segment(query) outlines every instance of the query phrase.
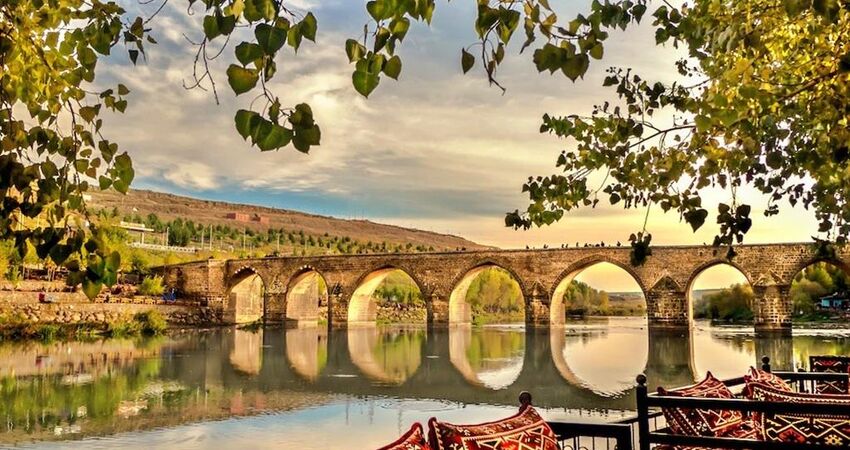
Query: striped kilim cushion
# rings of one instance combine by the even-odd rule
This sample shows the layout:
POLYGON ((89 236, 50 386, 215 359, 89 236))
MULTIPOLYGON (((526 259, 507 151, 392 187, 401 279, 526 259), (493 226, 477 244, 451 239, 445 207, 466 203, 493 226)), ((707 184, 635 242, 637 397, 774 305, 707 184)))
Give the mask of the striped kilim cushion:
MULTIPOLYGON (((850 373, 850 357, 842 356, 810 356, 810 371, 815 372, 844 373, 850 373)), ((836 380, 824 381, 820 380, 815 382, 815 392, 823 394, 848 394, 848 380, 836 380)))
POLYGON ((769 413, 754 414, 754 420, 761 431, 763 440, 771 442, 789 442, 841 446, 845 448, 850 447, 850 395, 808 394, 782 391, 755 383, 752 387, 752 395, 754 400, 790 403, 823 403, 837 406, 835 414, 787 414, 769 413))
MULTIPOLYGON (((711 410, 680 408, 661 408, 671 432, 677 434, 696 436, 722 436, 741 426, 743 417, 740 411, 726 410, 711 410)), ((668 391, 659 386, 658 390, 659 395, 668 396, 730 399, 733 398, 733 394, 724 383, 708 372, 705 379, 695 385, 689 387, 668 391)))
POLYGON ((444 422, 439 422, 433 417, 429 422, 431 441, 434 450, 559 450, 554 432, 545 421, 530 405, 514 416, 498 421, 474 425, 457 425, 444 422))
POLYGON ((431 448, 427 442, 424 433, 422 425, 418 422, 413 424, 411 428, 402 436, 397 440, 377 450, 431 450, 431 448))

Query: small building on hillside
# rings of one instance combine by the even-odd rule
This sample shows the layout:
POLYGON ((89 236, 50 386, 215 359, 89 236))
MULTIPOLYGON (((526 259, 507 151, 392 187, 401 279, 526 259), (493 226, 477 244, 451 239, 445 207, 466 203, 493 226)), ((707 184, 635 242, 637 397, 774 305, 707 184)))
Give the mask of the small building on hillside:
POLYGON ((818 303, 818 308, 822 310, 839 311, 850 309, 850 297, 847 292, 837 292, 835 293, 821 297, 818 303))
POLYGON ((262 216, 258 214, 255 214, 252 218, 253 221, 262 224, 266 225, 269 224, 269 218, 265 216, 262 216))
POLYGON ((245 213, 233 212, 228 212, 225 218, 235 220, 241 222, 247 222, 251 219, 249 215, 245 213))

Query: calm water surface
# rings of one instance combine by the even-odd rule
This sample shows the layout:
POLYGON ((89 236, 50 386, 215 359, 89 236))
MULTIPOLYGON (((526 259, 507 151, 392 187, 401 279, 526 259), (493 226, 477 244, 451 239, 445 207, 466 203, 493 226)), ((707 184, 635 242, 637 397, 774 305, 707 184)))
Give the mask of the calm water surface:
POLYGON ((0 345, 0 447, 77 448, 254 448, 298 449, 375 448, 399 436, 414 421, 426 422, 432 416, 459 423, 492 420, 515 412, 519 392, 531 390, 535 403, 548 419, 604 421, 627 415, 634 407, 634 377, 645 372, 652 385, 676 386, 691 383, 709 370, 719 377, 739 376, 763 354, 772 357, 774 368, 794 368, 813 354, 850 354, 850 330, 795 330, 794 336, 754 335, 751 328, 712 327, 701 322, 690 332, 648 332, 644 319, 606 319, 572 324, 557 332, 526 332, 520 327, 464 328, 429 333, 423 328, 382 327, 341 330, 268 328, 256 331, 225 329, 185 332, 165 338, 137 341, 110 340, 85 343, 21 343, 0 345))

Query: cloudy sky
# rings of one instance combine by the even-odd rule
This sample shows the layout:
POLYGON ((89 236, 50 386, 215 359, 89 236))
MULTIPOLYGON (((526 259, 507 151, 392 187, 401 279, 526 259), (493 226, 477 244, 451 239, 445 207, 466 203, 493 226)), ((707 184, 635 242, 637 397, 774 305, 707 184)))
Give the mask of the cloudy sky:
MULTIPOLYGON (((518 55, 518 44, 511 47, 498 77, 508 92, 489 87, 480 66, 465 76, 460 70, 460 48, 474 41, 474 1, 439 2, 431 27, 415 23, 399 52, 405 64, 399 81, 385 79, 367 101, 351 88, 351 70, 344 52, 344 40, 359 35, 367 18, 362 0, 301 0, 289 3, 313 12, 320 22, 317 44, 305 41, 297 56, 288 50, 278 60, 279 71, 271 87, 288 104, 309 102, 322 128, 322 144, 306 156, 292 149, 263 153, 251 147, 234 131, 232 118, 237 108, 245 107, 250 99, 232 94, 223 71, 234 59, 231 45, 213 66, 221 104, 216 106, 212 93, 182 88, 190 81, 195 50, 184 36, 200 39, 203 12, 197 5, 194 14, 187 14, 185 1, 172 0, 151 24, 159 45, 149 47, 147 61, 132 68, 124 52, 117 52, 99 67, 98 83, 124 83, 132 90, 128 112, 110 119, 108 130, 132 155, 137 173, 134 187, 214 199, 281 207, 346 218, 359 218, 461 235, 477 242, 507 248, 581 242, 626 242, 628 234, 641 228, 645 211, 627 211, 611 207, 577 211, 555 226, 529 231, 514 231, 503 226, 504 212, 528 206, 519 188, 529 175, 551 175, 558 152, 572 144, 538 132, 542 114, 589 114, 593 105, 613 97, 600 83, 608 66, 632 67, 644 77, 666 81, 676 79, 672 64, 680 54, 676 49, 655 47, 652 29, 646 26, 615 35, 606 46, 605 62, 594 64, 585 78, 574 84, 561 75, 538 74, 531 61, 531 51, 518 55)), ((748 239, 753 242, 808 240, 816 227, 807 211, 787 211, 769 220, 761 216, 765 199, 748 195, 755 208, 755 226, 748 239)), ((648 226, 658 244, 682 244, 710 242, 715 231, 709 224, 695 234, 674 215, 651 214, 648 226)), ((559 2, 561 17, 570 17, 589 8, 589 0, 559 2)), ((131 12, 151 13, 156 6, 122 0, 131 12)), ((708 192, 711 201, 728 201, 728 193, 708 192)))

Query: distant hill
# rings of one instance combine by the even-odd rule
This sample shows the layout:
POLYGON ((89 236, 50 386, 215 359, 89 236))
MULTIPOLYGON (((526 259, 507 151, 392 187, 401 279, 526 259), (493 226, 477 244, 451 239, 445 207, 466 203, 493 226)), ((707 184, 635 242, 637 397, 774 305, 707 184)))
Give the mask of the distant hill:
POLYGON ((282 228, 294 231, 303 230, 305 234, 321 236, 325 233, 336 236, 346 236, 361 241, 386 242, 396 244, 405 244, 422 245, 432 247, 436 250, 453 250, 463 248, 469 250, 491 248, 457 236, 378 223, 366 220, 351 220, 311 214, 290 210, 216 201, 211 201, 145 190, 131 190, 126 196, 111 190, 91 192, 91 199, 88 203, 90 208, 111 210, 116 207, 121 215, 139 215, 144 217, 151 213, 156 214, 161 220, 170 220, 178 218, 190 219, 197 223, 229 225, 231 227, 244 227, 258 231, 274 228, 282 228), (254 221, 243 222, 226 218, 229 213, 245 214, 250 217, 257 215, 268 219, 267 224, 254 221))

